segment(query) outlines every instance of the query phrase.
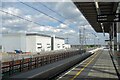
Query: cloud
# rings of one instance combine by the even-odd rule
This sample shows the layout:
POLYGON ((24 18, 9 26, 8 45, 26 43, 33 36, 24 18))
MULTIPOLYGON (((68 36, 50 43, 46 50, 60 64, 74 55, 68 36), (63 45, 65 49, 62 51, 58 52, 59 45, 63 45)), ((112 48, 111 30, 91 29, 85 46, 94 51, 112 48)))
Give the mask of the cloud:
POLYGON ((61 23, 59 26, 56 27, 63 29, 68 28, 68 26, 64 24, 61 23))
POLYGON ((35 14, 34 17, 34 21, 41 21, 41 23, 44 22, 55 22, 53 23, 57 22, 57 21, 43 14, 35 14))
POLYGON ((70 2, 65 3, 59 2, 60 3, 56 3, 56 5, 55 10, 59 11, 64 17, 68 18, 68 19, 72 17, 72 18, 76 18, 77 16, 77 19, 79 15, 80 17, 80 13, 75 9, 77 9, 74 5, 73 3, 68 3, 70 2), (71 12, 71 10, 72 10, 72 11, 71 12), (71 16, 71 14, 72 14, 72 15, 71 16))
MULTIPOLYGON (((22 13, 22 11, 21 10, 14 7, 9 7, 7 8, 2 8, 1 10, 5 11, 11 14, 17 15, 21 15, 22 13)), ((7 15, 6 13, 0 12, 1 15, 2 13, 2 16, 7 16, 5 15, 10 16, 12 17, 12 15, 7 15)))
MULTIPOLYGON (((5 32, 13 32, 11 31, 16 32, 14 31, 19 32, 24 32, 28 31, 28 32, 32 31, 36 32, 35 31, 37 32, 42 31, 46 32, 44 31, 52 32, 56 33, 61 31, 63 29, 59 29, 60 28, 67 28, 68 26, 63 24, 59 24, 58 27, 58 29, 56 28, 52 26, 46 26, 48 25, 44 26, 36 25, 36 24, 28 22, 24 20, 17 18, 13 16, 8 15, 10 14, 5 14, 5 16, 3 16, 3 21, 4 25, 2 26, 4 26, 2 31, 5 32), (10 17, 10 18, 7 17, 11 16, 10 17)), ((22 17, 25 17, 24 18, 35 22, 39 20, 41 24, 43 21, 50 22, 52 21, 57 22, 52 19, 42 14, 36 15, 38 14, 32 15, 27 15, 29 14, 25 15, 22 13, 24 12, 20 12, 22 11, 16 8, 10 8, 12 7, 8 8, 6 8, 2 9, 7 11, 5 12, 11 12, 11 14, 13 14, 15 13, 15 15, 22 15, 22 17), (13 9, 17 10, 12 13, 13 9)))
POLYGON ((20 15, 21 13, 21 11, 20 10, 13 7, 10 7, 4 10, 11 14, 20 15))
MULTIPOLYGON (((67 35, 70 39, 71 37, 73 38, 78 42, 79 39, 77 39, 78 37, 78 28, 82 30, 84 27, 86 32, 86 37, 91 38, 92 35, 90 33, 95 32, 93 29, 86 20, 81 13, 76 7, 73 3, 69 2, 64 2, 66 3, 60 2, 54 2, 48 3, 50 2, 44 2, 43 4, 47 5, 47 6, 55 11, 60 14, 60 16, 55 13, 38 5, 38 3, 31 3, 31 6, 39 6, 35 8, 46 9, 42 11, 44 11, 49 15, 50 15, 65 23, 65 24, 57 22, 57 21, 47 16, 32 9, 28 7, 29 10, 26 11, 26 7, 22 6, 17 3, 14 5, 11 5, 14 7, 9 7, 11 6, 7 5, 8 6, 2 9, 12 14, 20 16, 32 21, 34 21, 33 22, 29 22, 15 17, 7 14, 3 13, 0 12, 1 15, 2 13, 3 24, 4 22, 2 29, 3 32, 35 32, 47 33, 56 34, 64 36, 67 35), (36 22, 42 25, 38 25, 34 23, 35 22, 36 22), (87 33, 88 31, 89 33, 87 33), (16 5, 17 4, 17 7, 16 5), (42 26, 43 25, 45 26, 42 26)), ((72 40, 71 41, 72 43, 72 40)))
POLYGON ((75 31, 73 30, 68 31, 71 33, 75 33, 75 31))
POLYGON ((50 26, 40 26, 32 24, 30 26, 29 24, 27 31, 30 31, 28 32, 32 31, 37 32, 42 32, 40 31, 45 32, 49 32, 56 33, 61 31, 61 29, 58 29, 54 27, 50 26))
POLYGON ((55 34, 56 32, 60 32, 62 30, 60 29, 54 29, 55 34))
MULTIPOLYGON (((52 9, 55 9, 56 11, 58 10, 61 12, 57 12, 64 16, 68 18, 69 17, 71 17, 71 15, 74 15, 74 18, 68 19, 67 19, 63 22, 67 23, 66 25, 62 24, 62 23, 57 26, 57 27, 62 29, 63 28, 68 28, 70 23, 71 24, 72 24, 71 21, 75 19, 80 17, 79 11, 77 9, 72 3, 61 3, 63 2, 57 3, 58 2, 52 4, 52 9), (67 9, 62 9, 65 8, 67 9), (71 11, 72 10, 74 11, 71 11)), ((22 13, 22 10, 19 9, 14 7, 10 7, 6 8, 3 8, 4 10, 12 14, 19 15, 23 15, 21 16, 27 19, 31 20, 35 22, 38 22, 38 20, 41 25, 43 24, 56 23, 57 23, 57 21, 43 14, 37 14, 39 13, 32 15, 29 14, 25 15, 23 11, 22 13)), ((21 30, 22 28, 25 29, 23 26, 26 26, 24 27, 29 28, 29 25, 31 25, 31 23, 18 18, 12 17, 14 16, 7 15, 7 16, 5 15, 3 19, 7 21, 3 21, 5 22, 4 26, 7 27, 13 26, 12 28, 20 27, 19 24, 20 26, 21 24, 21 28, 17 28, 21 30), (10 17, 10 18, 7 17, 11 16, 10 17)), ((60 29, 56 29, 50 28, 51 27, 44 29, 42 26, 41 30, 44 31, 42 30, 47 31, 58 32, 62 31, 60 29)), ((73 23, 77 24, 79 21, 74 21, 73 23)), ((46 3, 49 5, 51 5, 51 3, 46 3)))
POLYGON ((85 18, 74 4, 69 2, 64 3, 60 2, 59 3, 55 2, 57 3, 51 4, 47 3, 49 4, 45 4, 50 7, 52 9, 61 14, 65 20, 64 23, 65 23, 69 26, 68 27, 73 24, 75 24, 76 28, 77 27, 81 25, 86 26, 84 25, 89 25, 89 24, 85 18), (54 4, 54 8, 53 6, 54 4))
POLYGON ((76 31, 72 30, 66 30, 63 34, 71 35, 76 33, 76 31))
POLYGON ((32 21, 32 15, 25 15, 24 18, 32 21))
POLYGON ((95 33, 94 29, 90 26, 92 25, 86 25, 88 24, 82 26, 78 26, 78 27, 81 31, 85 30, 85 32, 94 33, 95 33))
POLYGON ((46 5, 50 8, 52 9, 61 15, 63 16, 61 17, 62 16, 58 16, 62 18, 66 20, 64 21, 69 24, 72 23, 76 22, 80 22, 82 18, 83 19, 85 20, 85 19, 77 8, 72 2, 68 2, 64 3, 62 2, 56 2, 52 3, 53 2, 49 3, 43 3, 46 5))

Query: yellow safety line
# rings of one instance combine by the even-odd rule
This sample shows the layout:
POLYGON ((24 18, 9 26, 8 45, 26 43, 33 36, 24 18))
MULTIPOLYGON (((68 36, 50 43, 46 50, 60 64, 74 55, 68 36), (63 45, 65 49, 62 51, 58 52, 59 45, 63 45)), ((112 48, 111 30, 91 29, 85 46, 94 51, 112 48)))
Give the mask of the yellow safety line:
POLYGON ((94 57, 94 58, 83 67, 72 79, 69 80, 73 80, 79 75, 80 75, 81 72, 93 61, 98 54, 94 57))

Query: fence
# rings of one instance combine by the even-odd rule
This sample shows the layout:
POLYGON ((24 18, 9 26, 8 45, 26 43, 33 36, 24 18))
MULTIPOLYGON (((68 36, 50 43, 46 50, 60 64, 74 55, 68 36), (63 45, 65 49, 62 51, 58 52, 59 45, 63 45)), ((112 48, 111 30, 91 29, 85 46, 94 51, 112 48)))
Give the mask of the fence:
POLYGON ((69 57, 76 55, 80 53, 80 50, 78 50, 74 51, 62 52, 58 54, 59 53, 55 54, 50 54, 37 56, 29 58, 25 58, 24 60, 24 58, 19 60, 12 60, 8 62, 3 62, 2 65, 3 65, 2 68, 2 76, 5 77, 10 76, 16 74, 20 72, 27 71, 41 66, 55 62, 69 57))

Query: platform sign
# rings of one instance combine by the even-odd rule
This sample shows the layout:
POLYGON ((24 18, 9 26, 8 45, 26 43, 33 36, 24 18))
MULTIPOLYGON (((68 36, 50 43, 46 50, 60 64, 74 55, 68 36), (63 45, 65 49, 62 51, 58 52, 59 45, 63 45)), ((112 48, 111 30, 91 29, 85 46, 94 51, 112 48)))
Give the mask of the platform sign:
POLYGON ((97 15, 97 22, 120 22, 120 13, 115 13, 117 14, 105 14, 97 15))

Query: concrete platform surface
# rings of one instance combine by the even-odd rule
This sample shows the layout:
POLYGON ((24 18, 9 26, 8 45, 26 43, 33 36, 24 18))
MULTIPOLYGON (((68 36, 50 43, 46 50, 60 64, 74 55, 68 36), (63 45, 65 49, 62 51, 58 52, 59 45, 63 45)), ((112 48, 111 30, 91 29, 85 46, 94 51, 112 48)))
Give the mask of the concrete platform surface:
POLYGON ((57 80, 119 80, 117 74, 110 56, 108 50, 102 50, 96 53, 86 60, 76 66, 69 71, 59 77, 57 80))

